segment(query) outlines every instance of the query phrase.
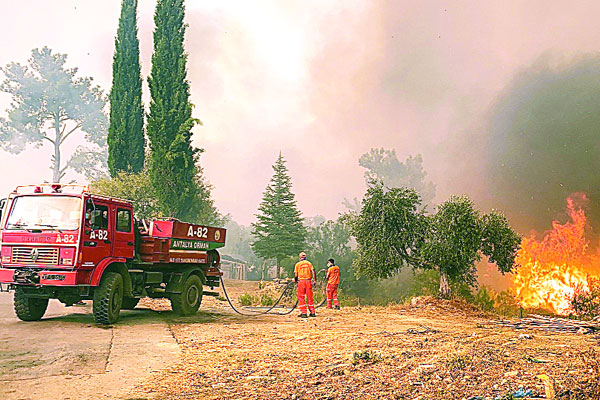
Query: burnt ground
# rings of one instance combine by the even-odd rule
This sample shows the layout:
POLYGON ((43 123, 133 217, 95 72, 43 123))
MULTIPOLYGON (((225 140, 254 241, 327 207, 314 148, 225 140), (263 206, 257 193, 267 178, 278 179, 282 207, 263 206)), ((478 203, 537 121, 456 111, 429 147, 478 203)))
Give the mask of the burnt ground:
MULTIPOLYGON (((300 320, 296 315, 249 317, 235 315, 222 300, 206 298, 201 312, 194 317, 177 318, 169 311, 168 302, 161 300, 146 300, 133 312, 124 312, 122 321, 109 329, 97 327, 87 309, 67 309, 40 322, 23 323, 8 315, 0 294, 0 388, 1 398, 58 398, 188 399, 507 399, 520 389, 544 398, 547 394, 558 399, 600 399, 600 337, 593 335, 556 333, 536 330, 515 330, 495 325, 496 316, 482 313, 462 302, 419 298, 411 304, 380 307, 347 308, 337 311, 318 309, 316 319, 300 320)), ((242 293, 256 293, 256 283, 230 283, 232 296, 236 300, 242 293)))

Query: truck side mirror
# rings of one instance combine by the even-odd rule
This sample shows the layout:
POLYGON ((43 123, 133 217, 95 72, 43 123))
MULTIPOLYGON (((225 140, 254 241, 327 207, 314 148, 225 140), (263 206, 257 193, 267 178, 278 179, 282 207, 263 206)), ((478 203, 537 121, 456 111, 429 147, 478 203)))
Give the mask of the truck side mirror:
POLYGON ((95 205, 92 199, 90 198, 89 197, 86 201, 86 215, 92 211, 95 210, 95 205))
POLYGON ((85 206, 85 222, 86 226, 90 226, 93 230, 94 228, 95 222, 96 220, 95 205, 92 199, 88 198, 86 201, 85 206))
POLYGON ((2 216, 4 208, 6 204, 7 200, 6 198, 2 198, 4 199, 0 199, 0 221, 2 218, 2 216))

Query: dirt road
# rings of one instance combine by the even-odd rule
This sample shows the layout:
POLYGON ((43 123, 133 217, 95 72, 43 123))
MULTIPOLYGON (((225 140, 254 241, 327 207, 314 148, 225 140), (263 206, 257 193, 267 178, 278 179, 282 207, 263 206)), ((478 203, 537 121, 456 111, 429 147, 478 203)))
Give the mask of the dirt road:
POLYGON ((99 327, 94 323, 89 304, 84 307, 63 307, 58 301, 52 300, 44 319, 38 322, 22 322, 17 319, 12 309, 12 295, 0 292, 0 399, 111 399, 126 398, 129 390, 141 380, 177 361, 179 357, 179 348, 162 316, 156 312, 146 309, 122 312, 122 322, 112 327, 99 327))

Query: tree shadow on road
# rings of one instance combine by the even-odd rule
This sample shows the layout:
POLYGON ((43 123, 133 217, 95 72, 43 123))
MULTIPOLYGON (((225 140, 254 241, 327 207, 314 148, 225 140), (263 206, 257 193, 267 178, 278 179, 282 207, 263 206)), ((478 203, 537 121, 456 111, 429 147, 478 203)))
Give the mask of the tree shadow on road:
POLYGON ((37 323, 41 324, 46 323, 55 322, 92 325, 96 325, 102 327, 144 325, 162 323, 176 324, 197 323, 212 323, 219 322, 225 314, 203 311, 199 311, 196 315, 183 317, 177 315, 170 310, 164 311, 157 311, 146 308, 138 308, 131 310, 121 310, 118 322, 112 325, 104 325, 96 324, 92 312, 85 313, 77 312, 65 315, 45 317, 37 323))

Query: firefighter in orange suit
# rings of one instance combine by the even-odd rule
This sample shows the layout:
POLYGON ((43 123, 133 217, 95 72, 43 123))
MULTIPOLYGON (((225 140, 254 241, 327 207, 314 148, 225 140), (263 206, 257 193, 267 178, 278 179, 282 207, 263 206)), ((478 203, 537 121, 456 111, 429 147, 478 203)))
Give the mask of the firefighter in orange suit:
POLYGON ((315 282, 316 284, 316 275, 312 263, 306 260, 306 253, 302 252, 299 255, 300 261, 295 266, 294 275, 295 273, 295 279, 297 283, 297 291, 299 306, 301 313, 298 317, 307 318, 307 306, 305 302, 305 295, 308 305, 308 309, 310 312, 310 317, 316 317, 314 304, 312 287, 315 282))
POLYGON ((328 265, 326 294, 327 296, 327 308, 332 310, 332 302, 334 308, 339 310, 340 307, 337 296, 337 291, 340 280, 340 268, 335 265, 334 259, 329 259, 327 265, 328 265))

